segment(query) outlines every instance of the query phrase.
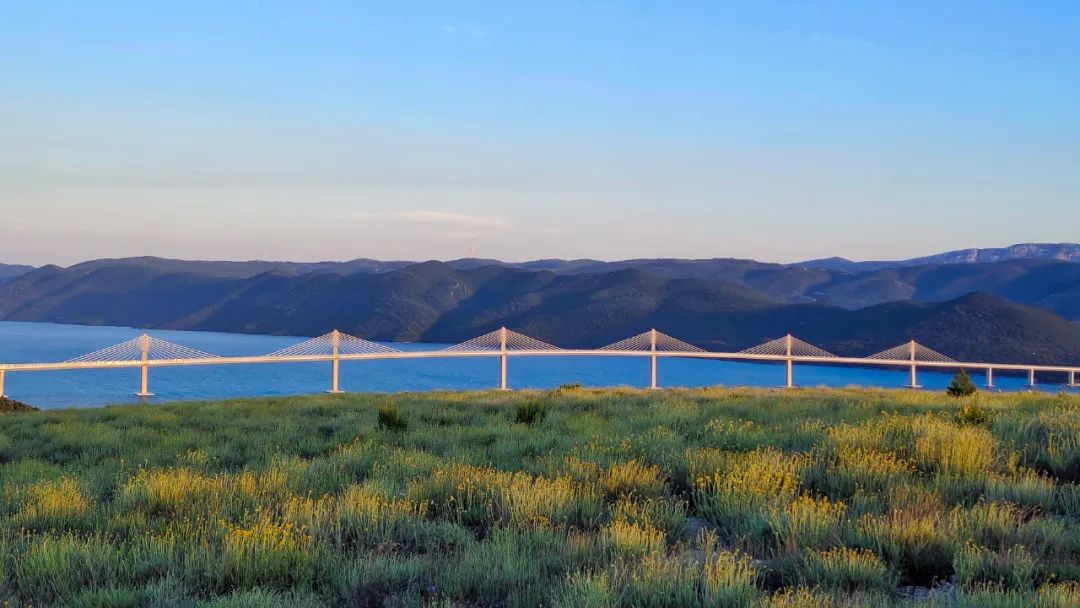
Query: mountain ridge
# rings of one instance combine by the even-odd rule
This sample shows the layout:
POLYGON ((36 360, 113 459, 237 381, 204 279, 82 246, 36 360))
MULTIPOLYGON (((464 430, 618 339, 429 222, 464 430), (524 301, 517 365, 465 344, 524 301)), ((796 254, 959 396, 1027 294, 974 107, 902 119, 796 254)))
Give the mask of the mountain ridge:
POLYGON ((931 255, 891 261, 854 261, 840 257, 833 257, 799 262, 794 265, 835 270, 860 271, 934 264, 985 263, 1024 259, 1043 259, 1073 262, 1080 262, 1080 244, 1072 243, 1021 243, 999 248, 970 248, 949 251, 931 255))
POLYGON ((34 269, 32 266, 17 264, 4 264, 0 263, 0 285, 15 279, 24 274, 34 269))
MULTIPOLYGON (((466 268, 495 265, 533 270, 579 270, 585 268, 599 268, 609 265, 635 266, 647 263, 685 263, 689 264, 720 261, 745 262, 770 266, 787 266, 833 270, 858 271, 951 263, 985 263, 1023 259, 1042 259, 1073 262, 1080 262, 1080 243, 1019 243, 1003 247, 958 249, 929 255, 898 260, 856 261, 837 256, 789 263, 760 262, 752 259, 727 257, 705 258, 636 258, 608 261, 585 258, 575 259, 546 258, 519 262, 511 262, 490 258, 460 258, 443 261, 458 268, 466 268)), ((343 261, 296 262, 285 260, 191 260, 150 256, 137 256, 124 258, 102 258, 75 263, 66 268, 125 262, 142 262, 148 265, 178 264, 192 267, 231 267, 237 269, 249 269, 251 275, 273 267, 294 270, 298 273, 339 269, 348 272, 364 271, 377 272, 391 270, 422 262, 412 261, 359 258, 343 261)), ((36 268, 28 265, 0 263, 0 277, 17 275, 36 268)))
MULTIPOLYGON (((981 263, 937 264, 853 272, 762 263, 750 260, 722 259, 696 261, 661 259, 596 264, 582 263, 572 268, 553 268, 551 263, 538 264, 536 269, 511 265, 453 261, 440 263, 459 269, 494 267, 530 271, 542 271, 565 275, 595 275, 624 270, 638 270, 670 278, 700 279, 739 284, 788 303, 820 303, 852 309, 893 301, 911 300, 928 302, 945 301, 975 291, 985 291, 1009 300, 1050 310, 1071 320, 1080 322, 1080 263, 1035 259, 1023 259, 981 263)), ((289 276, 320 274, 384 273, 425 263, 355 261, 349 264, 314 263, 309 265, 284 264, 265 262, 240 262, 223 264, 151 258, 88 261, 64 269, 57 266, 46 266, 24 273, 24 282, 33 282, 43 275, 63 272, 66 277, 83 276, 120 267, 137 268, 142 274, 186 274, 217 279, 246 279, 271 270, 289 276)))
POLYGON ((7 320, 271 334, 317 335, 334 328, 372 340, 456 343, 503 326, 564 347, 597 347, 653 327, 712 350, 738 350, 790 332, 837 354, 865 356, 914 338, 955 358, 997 362, 1066 363, 1080 362, 1080 326, 1051 313, 982 293, 966 294, 944 302, 891 302, 852 310, 817 302, 789 302, 746 284, 709 278, 668 277, 637 268, 624 268, 605 273, 564 273, 489 265, 462 269, 443 262, 429 261, 382 272, 312 272, 297 274, 276 267, 247 278, 173 271, 173 266, 115 263, 75 268, 43 267, 0 287, 0 319, 7 320))

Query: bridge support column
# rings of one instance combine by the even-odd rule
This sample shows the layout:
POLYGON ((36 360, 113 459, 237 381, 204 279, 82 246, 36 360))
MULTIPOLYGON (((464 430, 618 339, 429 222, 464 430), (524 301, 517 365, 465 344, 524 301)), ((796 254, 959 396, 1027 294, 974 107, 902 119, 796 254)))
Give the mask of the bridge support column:
POLYGON ((1028 378, 1028 383, 1029 389, 1034 390, 1036 385, 1035 373, 1035 369, 1029 369, 1028 378))
POLYGON ((332 394, 338 394, 342 392, 339 385, 340 353, 339 355, 340 345, 340 332, 335 329, 331 334, 331 347, 332 351, 331 370, 331 387, 328 392, 332 394))
POLYGON ((916 355, 917 343, 912 339, 909 344, 910 366, 908 388, 913 389, 921 388, 917 380, 917 374, 916 355))
POLYGON ((140 338, 141 361, 140 370, 140 389, 135 396, 146 398, 153 396, 149 391, 148 387, 149 357, 149 335, 143 334, 140 338))
POLYGON ((0 398, 5 397, 4 387, 5 375, 5 370, 0 369, 0 398))
POLYGON ((794 388, 793 379, 793 361, 792 357, 793 341, 793 336, 789 333, 785 338, 786 356, 785 363, 786 373, 785 388, 789 389, 794 388))
POLYGON ((656 354, 657 338, 657 333, 655 329, 650 330, 650 389, 657 389, 657 358, 656 354))
POLYGON ((501 327, 500 330, 500 379, 499 390, 508 390, 507 381, 507 331, 505 327, 501 327))
POLYGON ((989 366, 986 370, 986 385, 985 383, 986 388, 994 388, 993 377, 993 368, 989 366))
MULTIPOLYGON (((1077 372, 1074 370, 1069 372, 1069 386, 1074 388, 1078 386, 1076 379, 1077 372)), ((2 387, 3 372, 0 370, 0 397, 3 394, 2 387)))

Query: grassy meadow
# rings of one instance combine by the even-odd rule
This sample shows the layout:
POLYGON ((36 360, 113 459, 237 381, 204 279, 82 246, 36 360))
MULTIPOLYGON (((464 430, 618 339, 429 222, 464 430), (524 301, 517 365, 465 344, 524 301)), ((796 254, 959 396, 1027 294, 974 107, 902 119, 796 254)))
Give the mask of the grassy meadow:
POLYGON ((0 594, 7 606, 297 607, 330 606, 785 607, 873 606, 1080 607, 1080 397, 1023 394, 954 398, 922 392, 835 390, 563 390, 547 392, 338 395, 4 414, 0 418, 0 594))

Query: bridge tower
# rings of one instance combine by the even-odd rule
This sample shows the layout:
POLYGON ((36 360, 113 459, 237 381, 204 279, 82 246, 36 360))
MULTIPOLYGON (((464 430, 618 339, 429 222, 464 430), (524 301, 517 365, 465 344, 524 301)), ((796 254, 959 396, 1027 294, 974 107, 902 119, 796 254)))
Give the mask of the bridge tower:
POLYGON ((141 378, 140 385, 140 389, 135 396, 146 398, 153 396, 149 391, 148 386, 148 381, 150 337, 146 334, 139 336, 140 362, 140 374, 141 378))
POLYGON ((335 328, 330 334, 331 356, 331 387, 328 392, 332 394, 338 394, 342 392, 339 385, 340 355, 341 332, 335 328))
POLYGON ((785 338, 785 359, 786 377, 785 388, 789 389, 794 388, 793 379, 793 360, 792 356, 793 350, 793 338, 792 334, 788 333, 785 338))
POLYGON ((650 352, 650 389, 658 389, 657 380, 657 330, 654 328, 650 330, 649 338, 650 352))
POLYGON ((915 389, 921 388, 917 380, 917 367, 916 363, 917 357, 917 343, 913 338, 909 343, 910 369, 910 374, 908 388, 915 389))
POLYGON ((507 330, 505 327, 501 327, 499 331, 500 355, 500 381, 499 390, 508 390, 507 381, 507 330))

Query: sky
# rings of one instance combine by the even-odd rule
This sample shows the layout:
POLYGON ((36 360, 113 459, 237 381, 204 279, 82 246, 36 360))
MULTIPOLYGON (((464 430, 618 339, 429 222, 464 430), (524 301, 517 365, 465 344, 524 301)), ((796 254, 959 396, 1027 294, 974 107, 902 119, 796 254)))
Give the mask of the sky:
POLYGON ((737 257, 783 262, 836 255, 856 259, 895 259, 960 248, 1080 240, 1080 2, 1070 1, 850 1, 400 2, 0 1, 0 262, 40 264, 137 255, 209 259, 339 260, 366 257, 383 259, 737 257))

